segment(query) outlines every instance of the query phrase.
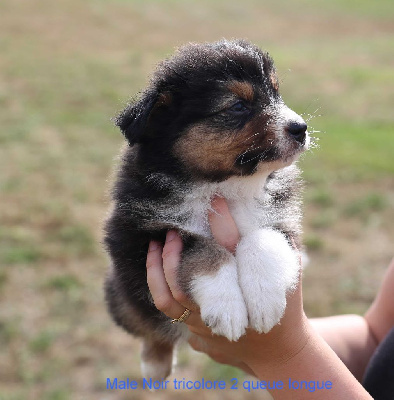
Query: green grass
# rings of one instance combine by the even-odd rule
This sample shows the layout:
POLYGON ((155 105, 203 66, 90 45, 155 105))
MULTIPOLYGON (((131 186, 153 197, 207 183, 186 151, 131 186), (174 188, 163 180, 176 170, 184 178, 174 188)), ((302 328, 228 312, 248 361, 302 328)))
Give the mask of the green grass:
POLYGON ((311 222, 311 227, 315 229, 325 229, 329 228, 337 221, 338 217, 334 211, 330 210, 322 210, 311 222))
POLYGON ((29 346, 33 353, 44 353, 48 351, 53 342, 54 338, 54 336, 52 332, 48 331, 42 331, 35 337, 31 340, 29 346))
POLYGON ((69 275, 62 275, 64 276, 59 276, 51 278, 44 284, 45 287, 55 289, 55 290, 66 291, 66 292, 81 287, 81 283, 79 281, 75 276, 69 275))
POLYGON ((5 264, 32 264, 37 262, 40 258, 40 253, 37 249, 30 247, 19 247, 14 248, 9 248, 3 251, 2 259, 1 261, 5 264))
POLYGON ((332 194, 328 191, 326 190, 316 189, 314 190, 309 192, 306 200, 324 209, 332 207, 335 203, 335 199, 334 199, 332 194))
POLYGON ((307 236, 305 236, 304 241, 307 251, 313 252, 317 252, 321 250, 324 246, 324 243, 317 235, 311 234, 307 236))
MULTIPOLYGON (((290 0, 285 2, 249 0, 243 2, 223 0, 147 0, 59 0, 5 0, 0 2, 0 169, 1 210, 0 215, 0 339, 3 350, 0 355, 0 399, 94 399, 108 397, 123 400, 126 395, 105 391, 105 378, 110 376, 139 378, 139 345, 114 325, 106 314, 102 286, 108 261, 101 246, 101 229, 108 203, 107 191, 111 169, 123 139, 110 119, 145 86, 156 63, 173 52, 173 48, 189 41, 209 41, 227 37, 248 38, 270 52, 276 62, 284 100, 291 108, 304 115, 321 146, 307 153, 300 162, 306 182, 305 205, 305 243, 310 252, 311 264, 305 271, 305 307, 309 315, 325 315, 337 312, 363 312, 371 301, 392 251, 394 209, 393 184, 394 115, 392 111, 394 71, 393 34, 394 8, 391 0, 290 0)), ((184 350, 176 376, 234 378, 239 372, 235 369, 201 361, 184 350)), ((137 393, 137 399, 151 398, 145 393, 137 393)))
POLYGON ((202 376, 206 377, 206 379, 215 381, 222 380, 226 382, 226 385, 232 385, 231 379, 235 378, 239 381, 247 375, 242 371, 237 368, 228 365, 224 365, 218 364, 212 361, 208 361, 205 365, 203 370, 202 376))
POLYGON ((349 203, 345 205, 344 212, 345 216, 352 217, 356 217, 358 216, 365 217, 374 213, 379 213, 383 211, 388 205, 388 201, 385 197, 380 194, 376 193, 371 193, 369 194, 349 203))
POLYGON ((394 173, 393 153, 394 145, 394 124, 374 122, 352 122, 337 120, 333 119, 323 118, 319 121, 319 148, 311 151, 314 153, 303 157, 302 165, 308 175, 310 170, 312 175, 315 172, 313 167, 317 164, 321 165, 320 170, 328 170, 328 173, 338 173, 349 171, 359 178, 378 179, 384 176, 389 177, 394 173))

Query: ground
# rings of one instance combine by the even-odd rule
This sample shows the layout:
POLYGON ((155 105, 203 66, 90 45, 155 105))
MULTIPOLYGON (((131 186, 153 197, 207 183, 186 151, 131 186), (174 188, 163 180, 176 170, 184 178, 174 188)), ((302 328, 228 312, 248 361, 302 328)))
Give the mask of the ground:
MULTIPOLYGON (((173 398, 173 391, 112 391, 106 389, 107 378, 139 380, 139 343, 117 328, 107 316, 103 300, 102 285, 108 261, 101 245, 101 228, 108 204, 107 190, 113 165, 123 139, 110 120, 146 83, 155 64, 184 42, 237 37, 247 38, 270 52, 277 64, 284 100, 296 111, 304 115, 321 146, 300 160, 305 180, 304 235, 310 261, 304 275, 305 309, 309 317, 345 313, 364 313, 373 298, 388 262, 393 255, 394 219, 394 115, 392 111, 394 74, 394 11, 391 0, 301 1, 215 1, 61 0, 3 0, 0 4, 0 169, 1 212, 0 217, 0 391, 0 400, 136 399, 173 398)), ((224 380, 230 385, 232 379, 251 379, 235 369, 219 365, 185 348, 180 352, 178 367, 172 378, 224 380)), ((235 399, 241 391, 228 389, 224 395, 219 391, 177 391, 178 399, 235 399)), ((251 399, 261 398, 259 391, 244 396, 251 399)))

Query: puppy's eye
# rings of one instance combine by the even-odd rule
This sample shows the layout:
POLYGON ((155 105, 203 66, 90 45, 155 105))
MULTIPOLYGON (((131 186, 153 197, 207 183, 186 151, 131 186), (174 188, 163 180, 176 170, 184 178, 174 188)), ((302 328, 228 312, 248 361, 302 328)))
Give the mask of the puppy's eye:
POLYGON ((229 108, 226 110, 229 112, 236 115, 243 114, 249 111, 248 107, 247 107, 243 101, 239 101, 237 102, 229 108))

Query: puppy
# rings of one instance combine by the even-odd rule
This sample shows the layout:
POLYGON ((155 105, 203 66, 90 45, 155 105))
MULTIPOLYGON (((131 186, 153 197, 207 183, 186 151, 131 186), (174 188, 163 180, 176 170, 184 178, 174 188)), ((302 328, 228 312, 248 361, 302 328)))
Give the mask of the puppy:
POLYGON ((215 43, 186 45, 178 50, 175 55, 159 64, 146 90, 117 117, 116 122, 129 144, 124 150, 112 193, 113 206, 105 227, 105 244, 112 262, 105 285, 108 308, 116 323, 131 333, 143 338, 142 371, 146 378, 163 379, 171 372, 173 346, 186 333, 185 324, 172 324, 170 319, 155 308, 146 281, 146 254, 150 240, 163 241, 169 228, 179 231, 183 240, 183 250, 177 277, 181 289, 200 307, 202 320, 216 333, 236 342, 249 327, 259 332, 267 332, 280 321, 286 307, 286 294, 297 285, 299 265, 295 247, 300 247, 300 229, 299 170, 292 164, 308 146, 309 138, 304 120, 285 105, 279 94, 279 85, 272 59, 269 55, 248 42, 223 40, 215 43), (218 245, 211 236, 208 220, 211 199, 217 195, 226 199, 241 236, 235 255, 218 245))

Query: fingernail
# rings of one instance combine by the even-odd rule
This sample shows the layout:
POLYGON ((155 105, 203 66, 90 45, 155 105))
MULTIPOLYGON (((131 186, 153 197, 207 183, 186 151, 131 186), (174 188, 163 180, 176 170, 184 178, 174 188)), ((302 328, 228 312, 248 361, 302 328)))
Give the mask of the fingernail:
POLYGON ((151 241, 149 245, 149 247, 148 251, 151 252, 149 251, 154 251, 158 249, 159 247, 159 243, 155 241, 151 241))
POLYGON ((169 242, 176 238, 177 233, 175 231, 171 230, 167 232, 166 241, 167 242, 169 242))

